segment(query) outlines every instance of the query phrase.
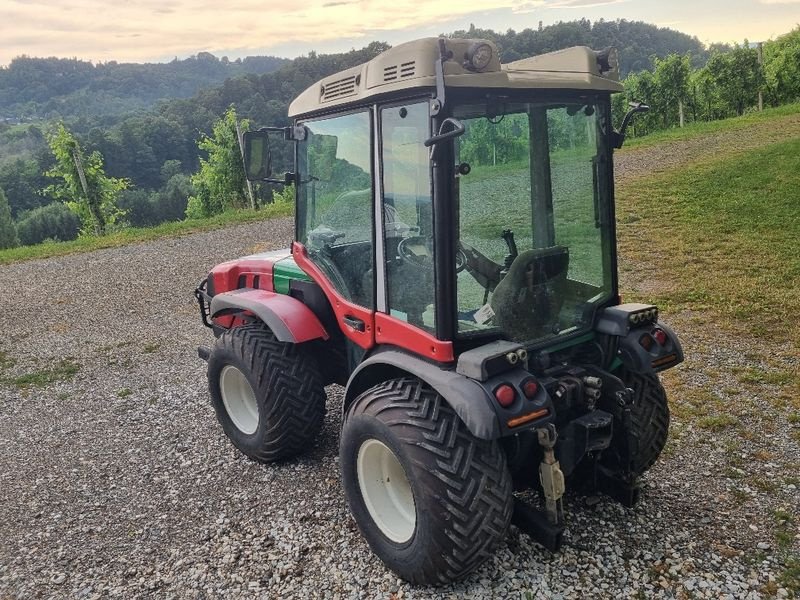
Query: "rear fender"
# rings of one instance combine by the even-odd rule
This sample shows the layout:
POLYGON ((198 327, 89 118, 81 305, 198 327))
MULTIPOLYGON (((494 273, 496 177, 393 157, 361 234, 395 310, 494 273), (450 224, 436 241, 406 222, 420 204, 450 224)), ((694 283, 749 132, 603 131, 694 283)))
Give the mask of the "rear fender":
POLYGON ((301 343, 317 339, 328 340, 329 335, 315 314, 301 302, 293 297, 263 290, 244 288, 215 295, 211 300, 210 315, 212 319, 231 314, 250 313, 267 325, 279 341, 293 343, 301 343))
MULTIPOLYGON (((552 420, 553 410, 550 400, 542 387, 541 406, 548 408, 548 415, 510 430, 506 425, 508 419, 528 412, 534 407, 521 401, 511 410, 501 409, 491 392, 498 384, 497 377, 481 383, 456 372, 428 362, 399 349, 383 347, 378 349, 358 366, 348 381, 343 408, 343 421, 352 402, 363 392, 383 381, 404 376, 413 376, 426 383, 440 394, 461 419, 472 434, 481 439, 490 440, 540 426, 552 420)), ((516 387, 530 375, 521 368, 503 373, 502 380, 516 387)))

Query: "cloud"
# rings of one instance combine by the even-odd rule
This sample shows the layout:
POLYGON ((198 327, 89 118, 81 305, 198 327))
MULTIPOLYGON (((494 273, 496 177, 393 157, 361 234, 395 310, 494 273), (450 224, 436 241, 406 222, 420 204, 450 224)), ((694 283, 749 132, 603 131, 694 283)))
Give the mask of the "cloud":
POLYGON ((48 2, 37 0, 3 0, 0 4, 0 64, 8 63, 13 56, 24 54, 35 56, 74 56, 97 60, 139 61, 194 54, 199 51, 244 53, 289 44, 311 49, 320 42, 358 39, 391 31, 416 30, 470 17, 480 24, 480 15, 497 10, 520 12, 544 11, 550 8, 583 8, 619 2, 625 0, 485 0, 479 4, 452 0, 421 2, 417 0, 394 0, 390 3, 373 0, 296 0, 292 2, 273 0, 232 0, 226 3, 215 0, 72 0, 68 2, 48 2))

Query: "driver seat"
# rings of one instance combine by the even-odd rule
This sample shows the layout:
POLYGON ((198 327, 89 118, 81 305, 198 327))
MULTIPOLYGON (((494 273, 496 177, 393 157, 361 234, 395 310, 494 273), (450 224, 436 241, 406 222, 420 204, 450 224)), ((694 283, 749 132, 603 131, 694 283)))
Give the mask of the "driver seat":
POLYGON ((495 315, 494 324, 510 335, 514 341, 526 341, 542 337, 553 332, 558 323, 560 311, 563 304, 569 260, 569 249, 561 245, 552 247, 528 250, 520 253, 512 263, 506 276, 498 283, 490 302, 495 315))

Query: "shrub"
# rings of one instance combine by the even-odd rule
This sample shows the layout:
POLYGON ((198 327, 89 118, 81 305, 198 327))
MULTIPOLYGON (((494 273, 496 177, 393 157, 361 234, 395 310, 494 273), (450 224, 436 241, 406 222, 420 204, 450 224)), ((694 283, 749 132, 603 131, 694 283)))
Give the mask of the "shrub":
POLYGON ((79 217, 63 204, 57 202, 33 210, 23 214, 17 224, 17 231, 22 245, 34 245, 49 239, 61 241, 67 241, 77 238, 81 225, 79 217))

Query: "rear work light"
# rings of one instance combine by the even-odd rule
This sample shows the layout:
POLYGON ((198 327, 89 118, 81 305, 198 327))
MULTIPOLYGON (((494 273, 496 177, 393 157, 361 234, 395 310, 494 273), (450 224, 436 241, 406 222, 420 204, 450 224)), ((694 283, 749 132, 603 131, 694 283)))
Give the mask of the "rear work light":
POLYGON ((513 387, 508 384, 501 384, 494 390, 494 394, 499 404, 505 408, 507 408, 512 405, 516 398, 516 393, 513 387))

